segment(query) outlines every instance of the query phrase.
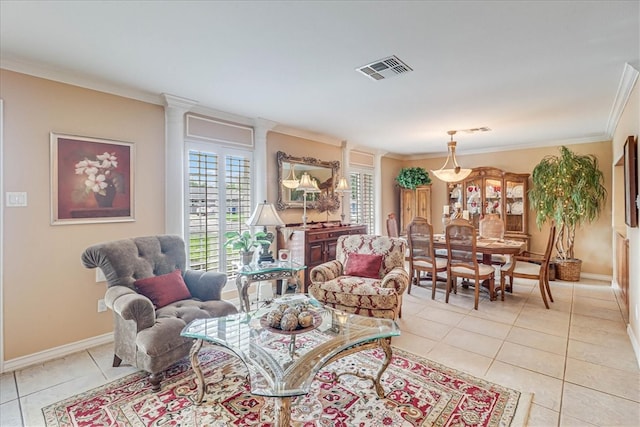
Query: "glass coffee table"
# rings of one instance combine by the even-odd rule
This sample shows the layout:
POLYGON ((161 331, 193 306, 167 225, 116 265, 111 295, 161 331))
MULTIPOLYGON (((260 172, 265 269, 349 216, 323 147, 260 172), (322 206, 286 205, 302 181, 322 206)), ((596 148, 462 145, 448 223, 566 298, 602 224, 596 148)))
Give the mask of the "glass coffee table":
POLYGON ((289 426, 292 397, 307 394, 313 380, 327 381, 314 377, 325 365, 359 351, 380 347, 386 355, 375 377, 356 372, 333 373, 331 381, 337 381, 341 375, 348 374, 371 380, 379 397, 386 396, 379 380, 391 361, 392 351, 390 341, 391 337, 400 335, 400 330, 393 320, 359 316, 324 307, 314 299, 303 294, 295 294, 275 300, 271 306, 247 313, 240 313, 219 318, 194 320, 183 329, 181 335, 195 339, 190 355, 191 364, 197 379, 197 392, 196 403, 200 404, 204 398, 205 382, 199 362, 198 353, 205 342, 217 345, 223 350, 240 358, 248 368, 251 394, 276 398, 277 426, 289 426), (279 304, 297 305, 306 302, 314 318, 314 325, 300 331, 288 332, 277 330, 266 325, 265 316, 279 304))

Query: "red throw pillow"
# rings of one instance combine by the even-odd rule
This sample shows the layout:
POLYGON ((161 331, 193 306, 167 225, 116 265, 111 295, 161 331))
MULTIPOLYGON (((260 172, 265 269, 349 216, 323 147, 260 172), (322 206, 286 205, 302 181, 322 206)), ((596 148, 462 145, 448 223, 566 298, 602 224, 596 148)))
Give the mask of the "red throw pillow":
POLYGON ((160 308, 179 300, 190 299, 191 295, 184 281, 180 270, 178 269, 171 273, 137 280, 133 283, 137 291, 151 300, 156 308, 160 308))
POLYGON ((376 279, 380 279, 380 270, 382 263, 383 255, 365 254, 360 254, 354 253, 349 255, 345 271, 345 275, 351 276, 364 277, 376 279))

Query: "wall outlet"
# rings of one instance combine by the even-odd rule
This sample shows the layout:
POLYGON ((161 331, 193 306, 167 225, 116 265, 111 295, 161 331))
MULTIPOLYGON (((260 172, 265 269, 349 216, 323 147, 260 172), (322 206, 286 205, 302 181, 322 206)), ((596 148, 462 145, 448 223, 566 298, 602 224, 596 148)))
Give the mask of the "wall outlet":
POLYGON ((107 309, 107 307, 104 299, 99 299, 97 305, 97 311, 100 312, 105 312, 107 309))
POLYGON ((106 278, 103 272, 100 268, 96 268, 96 282, 105 282, 106 280, 106 278))

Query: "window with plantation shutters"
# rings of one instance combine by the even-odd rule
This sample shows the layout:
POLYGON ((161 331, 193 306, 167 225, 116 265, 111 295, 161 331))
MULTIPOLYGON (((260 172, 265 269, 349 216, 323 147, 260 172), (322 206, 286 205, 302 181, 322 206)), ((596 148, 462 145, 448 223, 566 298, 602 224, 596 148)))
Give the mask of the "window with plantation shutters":
POLYGON ((351 194, 350 198, 351 208, 350 223, 363 224, 367 225, 367 229, 371 232, 375 229, 374 194, 374 180, 373 171, 351 171, 350 176, 351 194))
POLYGON ((189 242, 188 252, 190 268, 197 270, 210 270, 224 272, 231 276, 235 274, 235 267, 240 258, 239 251, 229 248, 224 248, 224 232, 250 230, 246 223, 252 213, 251 168, 251 153, 200 144, 192 144, 188 154, 188 210, 187 231, 189 242))

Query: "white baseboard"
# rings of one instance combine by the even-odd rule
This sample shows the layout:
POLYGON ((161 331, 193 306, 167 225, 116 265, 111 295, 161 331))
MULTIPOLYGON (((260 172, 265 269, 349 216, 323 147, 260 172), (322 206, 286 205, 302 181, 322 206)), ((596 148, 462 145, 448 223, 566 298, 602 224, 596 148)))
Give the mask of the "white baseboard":
POLYGON ((636 358, 639 368, 640 366, 640 343, 638 343, 633 330, 630 324, 627 324, 627 333, 630 339, 636 358))
MULTIPOLYGON (((28 355, 5 361, 0 364, 0 373, 9 372, 62 357, 97 346, 111 342, 115 339, 112 332, 106 334, 68 344, 28 355)), ((224 290, 222 296, 223 300, 237 303, 238 295, 237 289, 224 290)), ((249 293, 250 297, 254 295, 256 286, 253 286, 249 293)))
POLYGON ((100 345, 113 342, 114 338, 113 333, 109 333, 68 344, 28 355, 5 361, 2 365, 2 373, 18 370, 32 365, 44 363, 44 362, 59 358, 100 345))
POLYGON ((581 278, 583 278, 597 280, 611 283, 613 280, 613 276, 609 275, 604 275, 592 273, 583 273, 585 272, 581 273, 581 278))

